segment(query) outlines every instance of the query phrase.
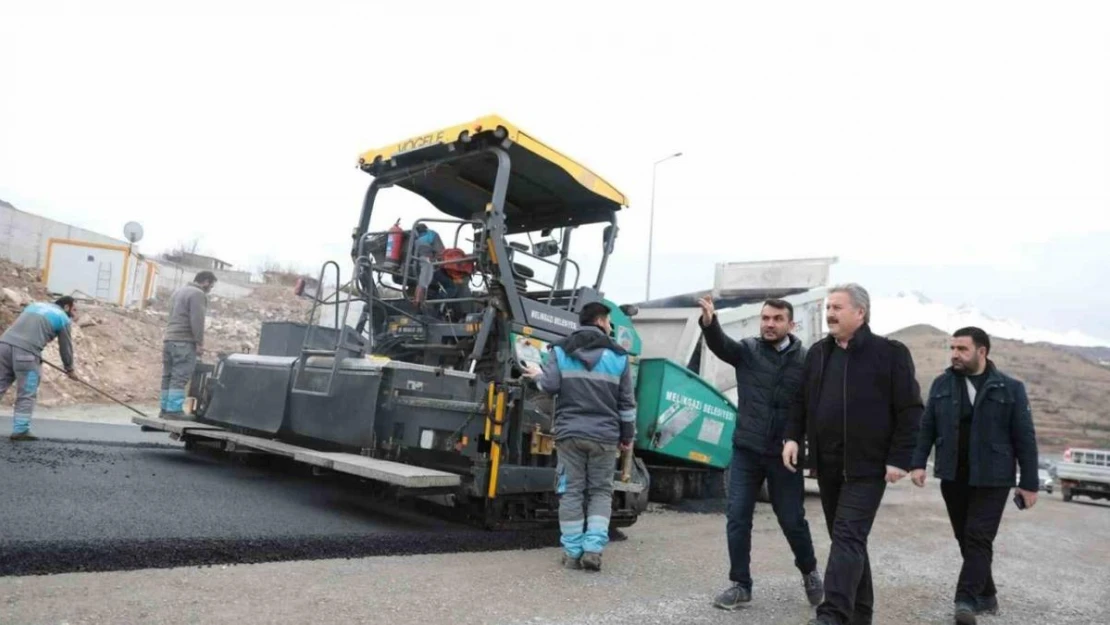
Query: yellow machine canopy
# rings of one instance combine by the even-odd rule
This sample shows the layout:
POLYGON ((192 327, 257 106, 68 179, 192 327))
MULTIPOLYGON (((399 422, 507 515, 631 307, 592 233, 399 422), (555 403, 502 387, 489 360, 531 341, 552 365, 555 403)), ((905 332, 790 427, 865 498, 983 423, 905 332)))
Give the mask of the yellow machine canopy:
POLYGON ((523 232, 610 221, 613 212, 628 206, 627 198, 609 183, 585 167, 497 116, 487 116, 476 120, 403 140, 379 149, 367 151, 360 156, 359 167, 385 184, 394 184, 420 195, 443 212, 459 219, 470 219, 485 211, 494 193, 500 160, 491 148, 500 148, 509 156, 508 181, 503 207, 509 232, 523 232))

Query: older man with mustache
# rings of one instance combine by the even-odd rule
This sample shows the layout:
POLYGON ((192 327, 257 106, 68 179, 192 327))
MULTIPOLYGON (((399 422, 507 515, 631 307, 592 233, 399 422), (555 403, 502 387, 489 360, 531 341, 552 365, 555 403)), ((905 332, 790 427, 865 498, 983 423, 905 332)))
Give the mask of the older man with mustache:
POLYGON ((887 485, 903 479, 910 469, 923 406, 912 357, 903 343, 873 334, 870 329, 870 301, 867 291, 855 283, 831 288, 826 303, 829 336, 813 345, 806 356, 803 385, 793 405, 783 449, 783 460, 789 470, 796 470, 800 463, 799 442, 805 437, 815 458, 822 503, 832 543, 825 574, 825 597, 810 625, 864 625, 873 622, 874 598, 867 546, 868 537, 887 485))

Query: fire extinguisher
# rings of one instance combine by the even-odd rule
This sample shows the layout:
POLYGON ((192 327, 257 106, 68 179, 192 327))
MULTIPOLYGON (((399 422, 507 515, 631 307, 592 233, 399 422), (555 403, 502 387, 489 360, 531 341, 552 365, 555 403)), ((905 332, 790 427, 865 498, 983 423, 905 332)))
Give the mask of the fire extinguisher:
POLYGON ((401 220, 399 218, 396 223, 390 228, 387 234, 385 258, 385 264, 392 266, 399 266, 402 257, 403 249, 403 231, 399 225, 401 220))

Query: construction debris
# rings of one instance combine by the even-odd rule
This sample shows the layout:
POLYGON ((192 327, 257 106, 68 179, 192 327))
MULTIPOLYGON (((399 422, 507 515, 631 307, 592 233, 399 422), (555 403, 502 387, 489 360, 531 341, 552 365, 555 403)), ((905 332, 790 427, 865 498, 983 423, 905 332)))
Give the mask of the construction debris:
POLYGON ((19 307, 24 306, 32 301, 30 294, 23 291, 19 291, 9 288, 3 288, 2 292, 5 304, 12 305, 19 307))
MULTIPOLYGON (((88 302, 78 302, 79 318, 72 332, 77 372, 79 377, 126 402, 157 403, 160 391, 162 359, 162 335, 168 310, 169 291, 158 293, 153 305, 144 310, 130 310, 111 305, 88 302)), ((248 298, 236 300, 211 295, 206 326, 205 360, 214 359, 217 352, 250 352, 258 343, 262 322, 277 319, 306 320, 311 303, 295 297, 290 288, 264 284, 248 298)), ((0 333, 13 322, 24 306, 34 301, 51 301, 56 298, 49 295, 39 280, 39 272, 0 259, 0 333)), ((64 378, 60 373, 44 367, 38 404, 47 407, 106 402, 99 394, 64 378)), ((56 363, 61 362, 55 342, 44 351, 44 358, 56 363)), ((0 402, 3 407, 11 406, 15 393, 8 393, 0 402)))

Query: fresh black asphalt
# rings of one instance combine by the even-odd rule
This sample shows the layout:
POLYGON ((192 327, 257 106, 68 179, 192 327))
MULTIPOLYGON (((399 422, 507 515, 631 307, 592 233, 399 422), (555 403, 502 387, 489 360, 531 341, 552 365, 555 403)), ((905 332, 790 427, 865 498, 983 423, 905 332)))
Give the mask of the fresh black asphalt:
MULTIPOLYGON (((16 443, 0 437, 0 576, 261 562, 296 559, 335 558, 548 547, 558 545, 557 533, 547 531, 512 531, 490 532, 384 506, 354 485, 263 465, 244 464, 185 450, 163 433, 144 433, 134 426, 39 420, 33 426, 41 441, 16 443)), ((10 420, 0 419, 0 428, 9 432, 10 420)))

